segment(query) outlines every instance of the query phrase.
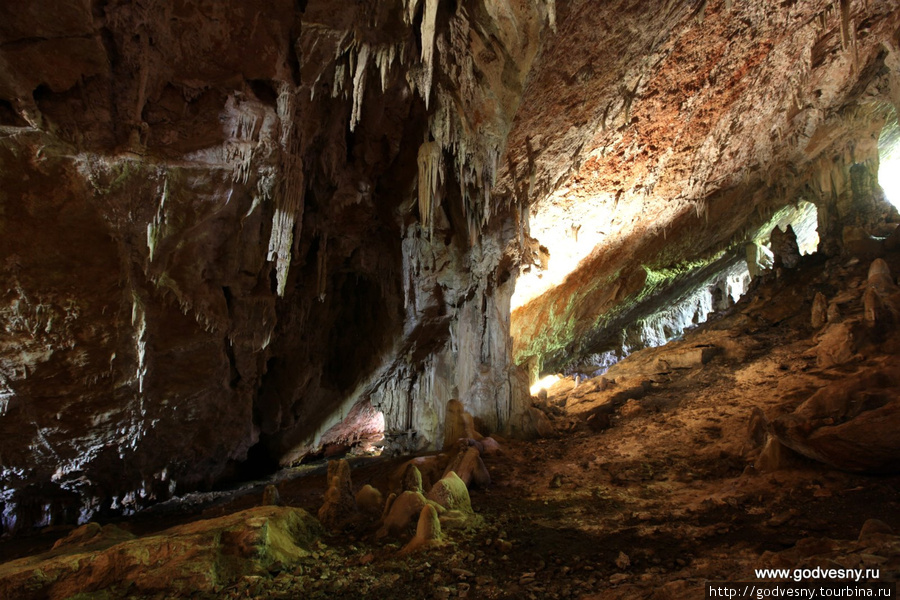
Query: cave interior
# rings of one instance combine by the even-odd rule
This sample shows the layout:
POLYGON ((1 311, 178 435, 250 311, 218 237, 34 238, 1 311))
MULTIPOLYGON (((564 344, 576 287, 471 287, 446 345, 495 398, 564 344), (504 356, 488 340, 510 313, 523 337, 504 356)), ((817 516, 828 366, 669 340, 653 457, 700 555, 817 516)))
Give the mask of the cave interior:
POLYGON ((900 0, 355 0, 8 0, 0 4, 0 273, 6 286, 0 304, 0 597, 18 599, 211 598, 550 598, 678 600, 708 596, 710 582, 753 582, 761 593, 830 584, 860 593, 897 588, 900 549, 900 0))

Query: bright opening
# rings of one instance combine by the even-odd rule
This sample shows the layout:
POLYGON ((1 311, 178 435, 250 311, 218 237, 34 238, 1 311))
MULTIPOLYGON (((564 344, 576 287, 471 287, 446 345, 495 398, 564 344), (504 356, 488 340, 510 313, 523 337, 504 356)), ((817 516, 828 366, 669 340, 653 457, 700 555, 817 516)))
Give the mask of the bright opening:
POLYGON ((556 375, 548 375, 541 379, 531 386, 530 391, 531 395, 535 396, 543 389, 547 389, 560 380, 560 377, 556 375))
POLYGON ((892 110, 891 115, 883 128, 879 138, 879 172, 878 177, 880 185, 884 191, 886 199, 896 207, 900 208, 900 127, 898 123, 896 112, 892 110))

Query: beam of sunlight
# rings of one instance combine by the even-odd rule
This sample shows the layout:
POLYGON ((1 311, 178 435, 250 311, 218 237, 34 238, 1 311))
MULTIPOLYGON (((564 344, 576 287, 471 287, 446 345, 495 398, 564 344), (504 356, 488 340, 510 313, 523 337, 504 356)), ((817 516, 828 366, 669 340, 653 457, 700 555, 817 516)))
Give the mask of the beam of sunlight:
POLYGON ((539 380, 533 385, 531 386, 530 391, 531 395, 534 396, 538 394, 542 389, 547 389, 560 380, 560 377, 556 375, 548 375, 539 380))

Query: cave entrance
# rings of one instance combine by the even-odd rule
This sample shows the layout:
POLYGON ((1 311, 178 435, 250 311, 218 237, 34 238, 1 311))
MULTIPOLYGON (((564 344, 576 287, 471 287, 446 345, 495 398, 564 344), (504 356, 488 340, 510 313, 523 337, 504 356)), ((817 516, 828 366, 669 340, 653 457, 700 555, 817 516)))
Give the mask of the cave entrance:
POLYGON ((889 115, 880 134, 878 143, 879 161, 878 179, 887 200, 895 207, 900 208, 900 125, 898 125, 898 114, 892 105, 889 111, 889 115))

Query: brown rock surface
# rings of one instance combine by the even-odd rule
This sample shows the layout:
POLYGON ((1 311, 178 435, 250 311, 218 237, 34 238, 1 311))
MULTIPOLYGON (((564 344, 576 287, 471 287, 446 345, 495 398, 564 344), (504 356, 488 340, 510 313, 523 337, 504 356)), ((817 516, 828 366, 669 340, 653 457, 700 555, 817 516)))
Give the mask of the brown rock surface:
POLYGON ((4 598, 37 599, 61 599, 104 590, 114 593, 167 594, 171 597, 198 592, 209 592, 236 581, 239 577, 289 569, 309 553, 309 548, 319 535, 318 522, 302 509, 267 506, 247 510, 215 519, 201 520, 144 537, 127 539, 107 526, 86 540, 76 531, 48 553, 0 565, 0 593, 4 598))
MULTIPOLYGON (((443 420, 448 401, 456 397, 469 416, 463 435, 533 432, 528 376, 516 361, 553 371, 612 349, 619 354, 670 340, 677 332, 644 318, 661 309, 683 326, 698 324, 712 310, 732 303, 727 281, 769 235, 782 210, 804 198, 813 204, 822 248, 829 256, 880 253, 897 215, 884 209, 876 179, 878 134, 898 101, 900 1, 666 2, 512 0, 508 2, 227 0, 108 2, 43 0, 0 5, 0 274, 7 283, 0 308, 0 512, 4 532, 131 513, 170 497, 300 462, 327 443, 341 448, 385 434, 395 452, 437 449, 459 435, 443 420), (548 266, 542 281, 558 285, 509 315, 519 270, 548 266), (577 269, 565 279, 554 272, 559 261, 577 269), (704 287, 702 302, 689 292, 704 287)), ((871 340, 850 338, 838 314, 854 315, 863 292, 852 289, 851 300, 830 304, 820 367, 851 367, 871 340)), ((613 375, 615 402, 642 397, 671 377, 693 380, 719 357, 687 369, 613 375)), ((746 331, 783 323, 803 304, 802 293, 747 314, 746 331)), ((577 400, 585 413, 608 399, 590 391, 577 400)))
POLYGON ((458 11, 436 2, 367 3, 319 1, 77 2, 4 2, 0 10, 0 274, 8 284, 0 308, 0 512, 4 531, 123 513, 224 480, 252 476, 256 465, 291 465, 326 442, 355 444, 361 432, 403 434, 413 447, 439 447, 444 436, 439 411, 457 389, 470 412, 497 431, 509 430, 525 410, 511 367, 508 332, 508 304, 525 240, 520 208, 490 201, 490 188, 523 85, 551 17, 547 4, 520 1, 458 11))

